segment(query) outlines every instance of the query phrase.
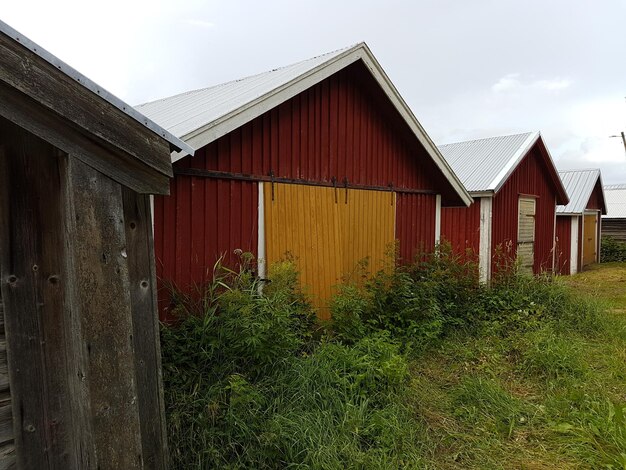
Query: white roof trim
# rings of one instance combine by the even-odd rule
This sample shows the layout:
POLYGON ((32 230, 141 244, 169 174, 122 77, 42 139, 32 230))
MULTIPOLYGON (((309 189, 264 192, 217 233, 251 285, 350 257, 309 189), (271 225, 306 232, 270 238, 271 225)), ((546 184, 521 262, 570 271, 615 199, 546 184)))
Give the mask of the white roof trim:
MULTIPOLYGON (((469 206, 473 201, 471 196, 418 121, 365 43, 360 43, 333 57, 309 71, 282 85, 229 113, 181 137, 188 144, 195 149, 199 149, 257 117, 320 82, 358 60, 362 60, 384 92, 393 104, 443 174, 466 205, 469 206)), ((175 151, 172 155, 173 163, 185 155, 175 151)))
POLYGON ((535 132, 529 135, 529 136, 503 168, 489 185, 487 189, 497 192, 507 180, 508 178, 515 169, 519 163, 539 138, 541 133, 535 132))
POLYGON ((494 195, 494 191, 492 190, 488 190, 490 191, 469 191, 470 195, 474 198, 478 197, 482 198, 487 197, 493 197, 494 195))

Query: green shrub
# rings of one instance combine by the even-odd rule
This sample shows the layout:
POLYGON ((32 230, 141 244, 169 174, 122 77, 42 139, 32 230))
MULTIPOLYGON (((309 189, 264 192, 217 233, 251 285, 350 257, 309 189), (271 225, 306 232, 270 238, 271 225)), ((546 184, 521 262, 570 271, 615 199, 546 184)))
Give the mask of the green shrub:
POLYGON ((449 242, 443 242, 437 246, 435 252, 419 255, 414 264, 408 267, 412 279, 417 283, 424 283, 434 294, 445 328, 454 328, 465 325, 473 320, 477 306, 476 301, 482 289, 479 283, 479 272, 475 254, 470 250, 462 255, 454 253, 449 242))
POLYGON ((626 243, 618 241, 613 238, 609 236, 603 236, 601 239, 601 256, 600 258, 602 262, 626 262, 626 243))
POLYGON ((433 340, 439 337, 443 328, 443 318, 437 300, 433 282, 425 280, 416 282, 407 270, 402 267, 397 267, 390 272, 380 271, 367 283, 366 288, 371 298, 371 305, 369 310, 365 312, 364 318, 369 327, 378 330, 389 331, 395 338, 404 338, 417 347, 423 347, 433 340))
MULTIPOLYGON (((262 290, 252 273, 249 256, 236 272, 216 266, 216 273, 202 300, 180 296, 176 323, 162 328, 163 371, 169 443, 173 468, 426 468, 443 452, 450 468, 497 467, 498 452, 481 461, 493 449, 515 448, 527 438, 545 444, 536 424, 550 427, 551 436, 571 436, 562 455, 576 455, 591 468, 621 468, 624 458, 624 403, 616 386, 622 376, 619 357, 600 366, 585 356, 585 347, 610 339, 618 344, 622 337, 606 335, 611 327, 597 302, 579 296, 550 276, 535 277, 519 273, 514 266, 499 271, 490 288, 479 284, 476 266, 443 245, 436 254, 421 254, 412 266, 400 266, 392 256, 385 269, 371 276, 346 279, 329 305, 332 315, 326 334, 321 336, 310 305, 298 286, 298 274, 289 260, 274 265, 262 290), (419 361, 428 362, 428 356, 410 356, 407 352, 428 346, 439 354, 418 379, 423 388, 418 398, 409 383, 415 382, 419 361), (613 383, 605 390, 595 374, 598 367, 610 368, 613 383), (552 397, 546 406, 534 402, 543 393, 552 397), (445 336, 443 349, 433 348, 445 336)), ((517 468, 519 461, 501 463, 503 468, 517 468)))
POLYGON ((492 283, 491 289, 483 289, 476 300, 481 306, 474 308, 476 318, 482 325, 506 335, 516 331, 536 328, 551 321, 559 329, 571 329, 586 335, 596 335, 605 331, 601 304, 596 300, 579 296, 568 287, 551 276, 534 276, 518 273, 511 273, 506 276, 501 276, 492 283))
POLYGON ((347 345, 325 340, 318 344, 312 341, 310 308, 297 288, 297 275, 290 264, 281 263, 269 271, 271 281, 261 292, 248 270, 220 271, 207 291, 212 294, 203 300, 204 312, 190 312, 182 305, 178 310, 178 323, 162 328, 163 369, 169 441, 173 468, 280 468, 291 465, 313 468, 382 468, 417 465, 421 458, 418 433, 422 432, 402 399, 407 387, 409 374, 407 360, 387 331, 371 332, 347 345))
POLYGON ((371 298, 366 290, 352 283, 337 286, 337 294, 331 299, 330 304, 331 319, 330 326, 334 334, 339 338, 345 342, 352 343, 364 337, 368 331, 365 321, 368 312, 371 307, 371 298))

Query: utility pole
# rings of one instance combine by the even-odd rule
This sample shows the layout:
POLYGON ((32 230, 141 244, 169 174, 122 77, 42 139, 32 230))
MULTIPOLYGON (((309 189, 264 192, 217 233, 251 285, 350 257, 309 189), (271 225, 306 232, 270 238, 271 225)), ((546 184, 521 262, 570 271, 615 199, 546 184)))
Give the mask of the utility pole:
POLYGON ((622 135, 614 135, 608 136, 612 138, 617 138, 621 137, 624 147, 626 153, 626 136, 624 131, 623 130, 620 134, 622 135))

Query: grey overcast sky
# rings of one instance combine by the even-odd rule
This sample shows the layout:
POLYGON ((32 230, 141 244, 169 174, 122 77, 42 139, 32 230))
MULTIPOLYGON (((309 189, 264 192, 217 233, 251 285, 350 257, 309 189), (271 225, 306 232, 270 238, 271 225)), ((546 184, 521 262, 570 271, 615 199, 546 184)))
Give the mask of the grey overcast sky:
POLYGON ((136 104, 196 88, 200 88, 268 70, 365 40, 428 133, 438 144, 540 129, 559 169, 601 167, 605 183, 626 182, 626 156, 621 140, 608 137, 626 129, 626 0, 441 0, 389 1, 187 0, 110 0, 101 3, 90 0, 21 1, 2 4, 1 19, 130 104, 136 104))

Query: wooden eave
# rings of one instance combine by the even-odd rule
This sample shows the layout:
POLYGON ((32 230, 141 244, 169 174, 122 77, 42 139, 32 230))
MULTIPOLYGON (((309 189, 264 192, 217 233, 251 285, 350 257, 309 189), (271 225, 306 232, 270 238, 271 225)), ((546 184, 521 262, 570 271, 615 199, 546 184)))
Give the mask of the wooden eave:
POLYGON ((5 33, 0 31, 0 115, 82 161, 123 185, 139 193, 164 194, 169 193, 169 178, 173 176, 170 158, 170 142, 82 85, 78 79, 74 79, 5 33))

